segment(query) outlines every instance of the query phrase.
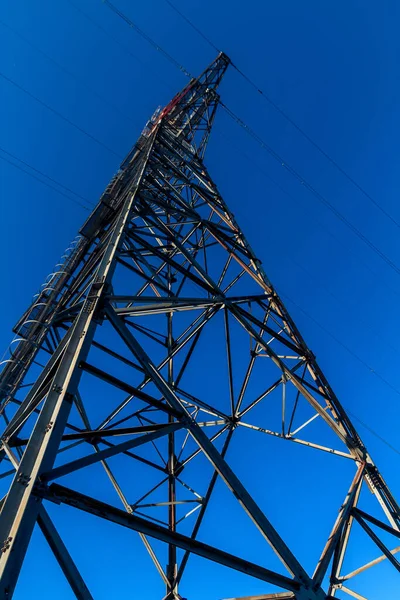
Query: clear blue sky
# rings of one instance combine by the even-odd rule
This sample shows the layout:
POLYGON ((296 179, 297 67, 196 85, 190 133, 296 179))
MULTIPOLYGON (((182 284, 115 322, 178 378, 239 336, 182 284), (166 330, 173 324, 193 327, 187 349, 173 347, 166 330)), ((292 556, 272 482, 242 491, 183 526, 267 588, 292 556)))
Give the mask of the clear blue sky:
MULTIPOLYGON (((218 116, 205 162, 255 250, 345 407, 400 450, 398 439, 400 386, 398 379, 400 276, 355 236, 222 112, 218 116), (284 193, 270 180, 271 176, 288 193, 284 193)), ((1 147, 95 203, 152 112, 185 84, 186 78, 98 0, 73 0, 89 16, 89 20, 67 0, 31 2, 18 0, 0 4, 0 49, 1 147), (102 143, 100 145, 6 80, 11 79, 102 143)), ((398 195, 400 62, 399 5, 396 1, 349 0, 336 2, 251 0, 244 4, 222 0, 175 0, 176 4, 385 209, 400 222, 398 195)), ((14 160, 0 150, 2 233, 0 240, 2 295, 0 339, 4 349, 11 338, 11 328, 86 217, 86 210, 1 159, 14 160)), ((222 99, 322 193, 382 251, 400 266, 399 228, 382 214, 231 68, 221 87, 222 99)), ((197 75, 216 54, 163 0, 137 3, 116 0, 116 4, 192 73, 197 75)), ((96 599, 145 597, 125 587, 148 557, 134 554, 130 534, 108 524, 98 530, 94 521, 84 531, 93 533, 93 547, 104 545, 100 562, 85 565, 96 599), (132 574, 115 582, 111 571, 120 563, 132 574)), ((59 585, 58 598, 73 598, 61 576, 44 566, 51 553, 42 544, 41 572, 29 554, 15 598, 54 598, 54 585, 59 585)), ((393 492, 400 498, 399 455, 362 426, 355 422, 393 492)), ((210 593, 198 589, 192 569, 193 580, 186 593, 191 600, 225 597, 245 588, 242 576, 224 570, 226 580, 207 581, 210 593)), ((295 499, 298 487, 310 485, 309 505, 313 505, 315 471, 306 461, 288 474, 287 490, 295 499)), ((307 540, 307 523, 282 523, 281 531, 299 526, 298 548, 307 540)), ((367 578, 357 589, 373 600, 383 598, 367 578)), ((384 566, 386 594, 396 591, 396 576, 384 566)), ((268 481, 263 480, 259 495, 268 497, 268 481)), ((220 540, 229 545, 227 529, 220 540)))

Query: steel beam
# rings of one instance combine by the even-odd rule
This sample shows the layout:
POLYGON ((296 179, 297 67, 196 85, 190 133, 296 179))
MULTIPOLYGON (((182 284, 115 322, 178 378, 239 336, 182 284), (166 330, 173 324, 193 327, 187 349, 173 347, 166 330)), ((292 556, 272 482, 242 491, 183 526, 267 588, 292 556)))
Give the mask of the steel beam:
POLYGON ((57 503, 62 502, 78 509, 139 532, 147 536, 169 543, 202 557, 285 589, 296 591, 300 591, 300 583, 292 579, 204 543, 168 529, 132 514, 128 513, 103 502, 57 484, 52 484, 45 496, 57 503))
POLYGON ((42 505, 39 512, 38 519, 38 524, 57 560, 77 599, 78 600, 94 600, 81 575, 71 557, 57 530, 43 505, 42 505))

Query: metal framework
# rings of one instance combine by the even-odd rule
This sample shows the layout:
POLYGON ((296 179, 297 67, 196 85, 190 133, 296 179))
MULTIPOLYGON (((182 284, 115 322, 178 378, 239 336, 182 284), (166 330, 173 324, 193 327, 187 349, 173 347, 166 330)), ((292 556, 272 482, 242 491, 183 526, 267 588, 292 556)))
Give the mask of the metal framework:
MULTIPOLYGON (((217 89, 230 61, 223 53, 200 76, 189 83, 168 105, 153 116, 53 274, 47 280, 15 328, 16 334, 0 375, 1 414, 4 420, 0 454, 2 462, 1 479, 5 487, 0 516, 0 598, 12 598, 35 524, 39 525, 78 600, 93 598, 47 511, 49 503, 64 504, 138 532, 165 586, 164 600, 183 599, 185 567, 193 554, 265 581, 265 594, 246 599, 289 598, 316 600, 338 597, 364 598, 351 587, 354 576, 387 560, 400 572, 396 554, 400 547, 389 550, 383 536, 400 537, 400 510, 378 469, 235 220, 204 165, 203 158, 218 105, 217 89), (302 445, 355 467, 348 491, 332 520, 333 527, 313 573, 308 573, 231 467, 228 450, 236 432, 245 430, 276 439, 278 444, 302 445), (283 574, 260 556, 260 565, 201 541, 201 527, 218 481, 222 481, 262 536, 281 561, 283 574), (202 384, 210 376, 202 365, 205 350, 217 356, 210 343, 217 330, 223 334, 226 390, 216 384, 211 395, 202 384), (378 557, 347 574, 343 564, 355 526, 360 528, 377 547, 378 557), (92 480, 93 496, 62 484, 92 465, 101 466, 115 492, 115 503, 103 501, 102 489, 92 480), (361 508, 362 488, 368 488, 376 497, 380 518, 361 508), (154 539, 165 543, 167 559, 163 563, 154 547, 154 539), (136 475, 138 464, 150 474, 140 483, 136 475), (326 437, 313 438, 315 422, 326 437), (269 410, 280 417, 268 420, 269 410)), ((215 598, 211 590, 204 597, 215 598)))

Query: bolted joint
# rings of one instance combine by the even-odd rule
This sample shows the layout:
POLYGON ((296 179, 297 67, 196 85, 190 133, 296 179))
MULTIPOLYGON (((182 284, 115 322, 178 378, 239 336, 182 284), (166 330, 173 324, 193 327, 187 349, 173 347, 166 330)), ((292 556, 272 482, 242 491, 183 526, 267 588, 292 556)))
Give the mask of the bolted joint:
POLYGON ((0 549, 1 553, 4 553, 8 551, 11 545, 12 537, 7 537, 3 542, 0 549))
POLYGON ((57 504, 61 504, 61 502, 57 500, 57 498, 49 493, 49 488, 47 484, 39 478, 35 482, 33 486, 32 493, 37 498, 44 498, 57 504))
POLYGON ((88 314, 92 312, 95 306, 96 299, 94 297, 93 299, 89 297, 88 298, 83 309, 83 312, 88 314))
POLYGON ((241 420, 239 416, 237 415, 235 415, 230 417, 229 422, 231 429, 236 429, 241 420))
POLYGON ((50 421, 46 426, 44 430, 45 432, 46 433, 47 433, 52 429, 54 422, 52 421, 50 421))
MULTIPOLYGON (((175 477, 179 476, 183 469, 183 463, 177 459, 175 459, 174 466, 174 475, 175 477)), ((164 469, 167 474, 169 474, 168 467, 168 466, 164 469)))
POLYGON ((205 95, 206 93, 208 97, 217 102, 219 102, 220 98, 220 96, 216 91, 214 88, 207 88, 205 92, 205 95))
POLYGON ((19 473, 16 481, 22 485, 22 486, 26 487, 28 486, 31 479, 32 478, 28 475, 23 473, 19 473))
POLYGON ((96 290, 96 291, 102 288, 104 284, 105 280, 105 276, 101 276, 103 277, 97 277, 94 282, 93 282, 91 287, 91 291, 96 290))

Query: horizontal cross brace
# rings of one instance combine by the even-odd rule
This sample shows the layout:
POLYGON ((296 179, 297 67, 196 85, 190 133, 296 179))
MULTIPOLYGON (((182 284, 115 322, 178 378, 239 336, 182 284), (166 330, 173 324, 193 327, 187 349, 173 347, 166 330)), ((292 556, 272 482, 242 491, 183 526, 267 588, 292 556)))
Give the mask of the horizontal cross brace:
POLYGON ((75 491, 53 483, 49 489, 47 499, 66 504, 143 534, 173 545, 210 560, 285 589, 296 592, 300 591, 300 585, 297 581, 209 545, 176 532, 171 531, 167 528, 126 512, 115 507, 75 491))
MULTIPOLYGON (((85 440, 90 441, 100 438, 121 436, 124 435, 133 435, 147 433, 165 428, 166 424, 151 424, 149 425, 145 425, 133 427, 90 430, 82 430, 75 433, 65 434, 62 436, 61 441, 85 440)), ((11 447, 25 445, 28 441, 28 439, 22 439, 16 438, 8 445, 11 447)))
POLYGON ((86 467, 116 455, 154 440, 173 432, 183 427, 182 423, 173 423, 162 428, 119 444, 62 465, 42 475, 41 480, 48 481, 56 479, 82 468, 86 467))

